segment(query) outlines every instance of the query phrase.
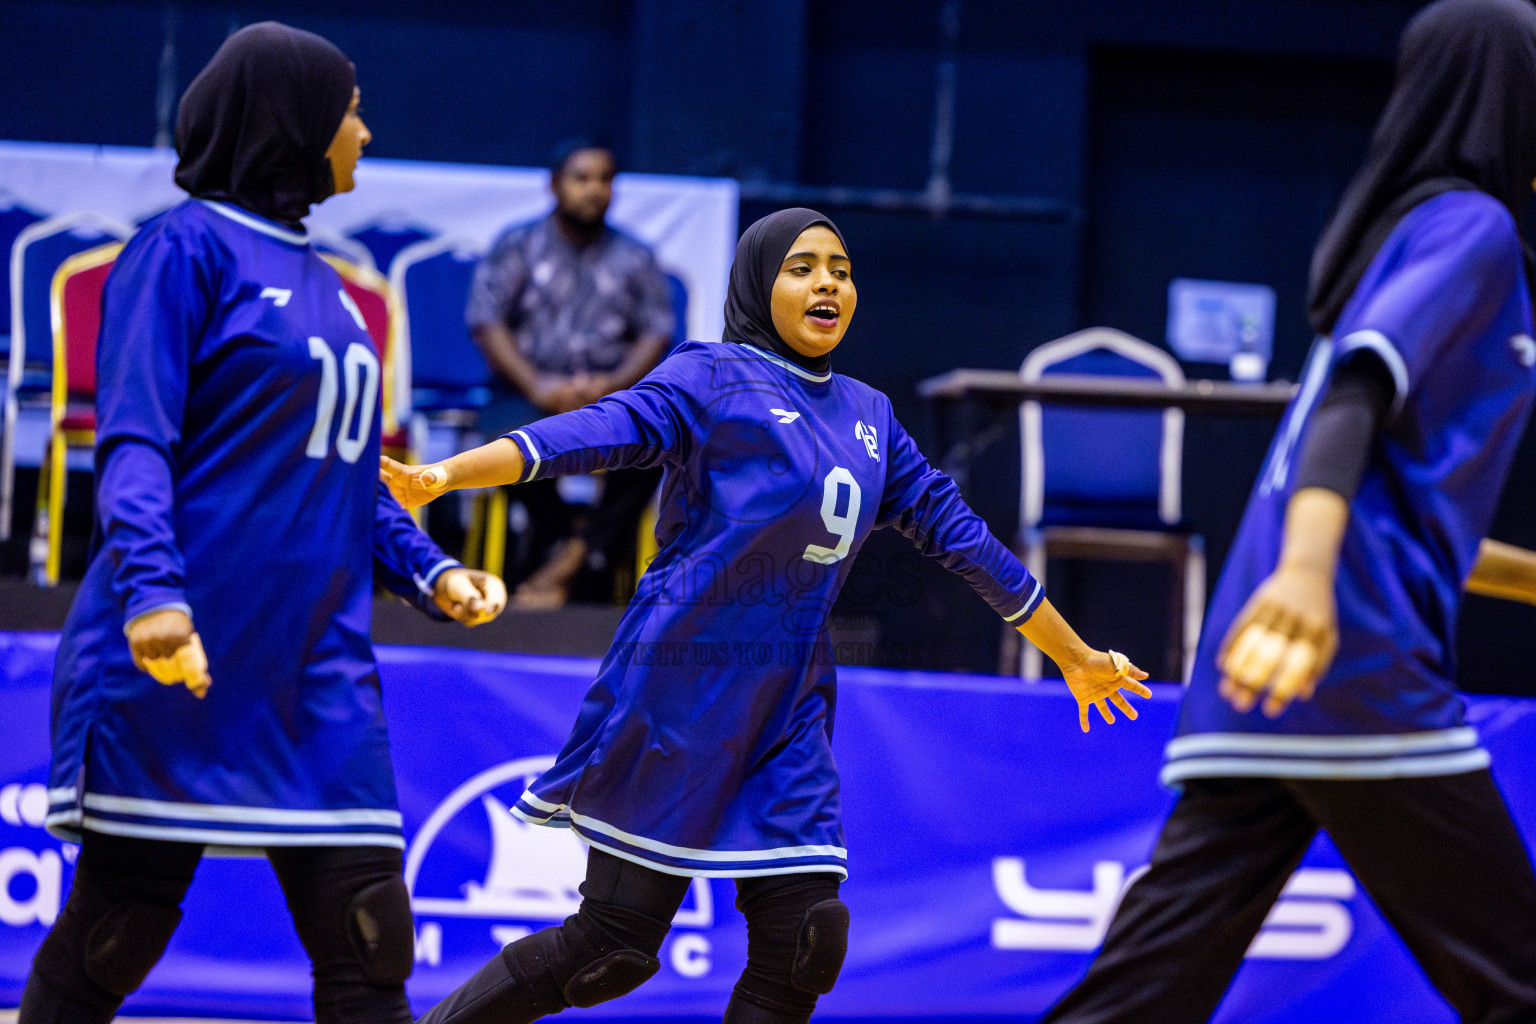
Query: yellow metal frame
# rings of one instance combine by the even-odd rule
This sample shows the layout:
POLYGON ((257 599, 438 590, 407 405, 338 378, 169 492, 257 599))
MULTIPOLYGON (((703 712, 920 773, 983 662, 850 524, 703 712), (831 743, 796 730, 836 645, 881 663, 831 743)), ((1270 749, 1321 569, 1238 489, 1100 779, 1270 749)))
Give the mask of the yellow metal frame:
POLYGON ((636 585, 659 552, 656 536, 656 529, 659 517, 659 502, 655 494, 643 509, 638 526, 636 546, 636 585))
POLYGON ((508 492, 506 487, 493 487, 478 492, 473 501, 472 518, 463 549, 463 561, 472 568, 479 568, 498 576, 504 576, 505 553, 507 536, 508 492))
POLYGON ((69 389, 63 304, 63 291, 68 280, 76 274, 115 260, 124 247, 123 242, 112 242, 76 254, 63 261, 54 273, 50 286, 50 315, 53 357, 49 442, 45 454, 45 464, 40 473, 37 506, 37 523, 47 523, 47 550, 43 580, 47 586, 57 585, 60 576, 63 523, 67 478, 67 456, 69 448, 94 448, 96 441, 95 431, 65 431, 63 424, 68 412, 69 389))

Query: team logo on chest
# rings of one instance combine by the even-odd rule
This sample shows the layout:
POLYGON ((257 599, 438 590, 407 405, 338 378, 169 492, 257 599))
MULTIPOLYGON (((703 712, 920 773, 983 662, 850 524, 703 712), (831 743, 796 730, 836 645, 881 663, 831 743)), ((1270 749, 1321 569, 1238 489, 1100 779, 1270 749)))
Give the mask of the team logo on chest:
POLYGON ((857 439, 863 442, 870 458, 877 462, 880 461, 880 457, 876 429, 871 426, 866 425, 861 421, 857 421, 854 434, 857 439))
POLYGON ((769 410, 770 413, 778 417, 778 422, 782 424, 792 423, 800 417, 800 412, 774 407, 769 410))

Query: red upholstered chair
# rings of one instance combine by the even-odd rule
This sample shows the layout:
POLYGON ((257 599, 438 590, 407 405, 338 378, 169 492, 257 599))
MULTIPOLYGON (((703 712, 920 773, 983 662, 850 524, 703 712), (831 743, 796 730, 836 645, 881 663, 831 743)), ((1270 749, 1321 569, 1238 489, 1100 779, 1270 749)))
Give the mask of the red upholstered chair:
POLYGON ((401 360, 397 340, 401 335, 400 327, 402 314, 397 298, 387 279, 371 268, 363 267, 330 253, 321 254, 341 277, 346 291, 362 318, 379 354, 381 365, 382 409, 381 430, 384 453, 403 462, 415 462, 408 430, 402 426, 402 419, 408 419, 410 387, 408 361, 401 360))
POLYGON ((19 231, 10 247, 9 270, 10 320, 0 326, 0 331, 9 330, 3 426, 0 430, 0 540, 9 538, 12 520, 18 422, 23 414, 40 415, 51 405, 52 357, 49 296, 54 275, 66 258, 107 243, 129 239, 135 231, 131 226, 93 212, 83 211, 42 218, 19 231))
POLYGON ((71 448, 93 449, 96 439, 96 350, 101 321, 101 301, 104 283, 124 244, 115 242, 80 252, 64 261, 53 276, 50 294, 50 316, 53 346, 50 433, 39 478, 38 503, 32 555, 33 578, 49 587, 59 582, 68 452, 71 448))

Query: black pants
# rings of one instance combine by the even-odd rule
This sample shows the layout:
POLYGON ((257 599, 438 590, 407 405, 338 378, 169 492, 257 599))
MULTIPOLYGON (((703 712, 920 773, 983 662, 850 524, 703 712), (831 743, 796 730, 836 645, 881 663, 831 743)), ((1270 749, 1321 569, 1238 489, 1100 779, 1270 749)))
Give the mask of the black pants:
MULTIPOLYGON (((22 1001, 19 1024, 105 1024, 161 955, 180 917, 179 908, 203 854, 202 845, 120 837, 86 831, 68 901, 36 956, 22 1001)), ((303 847, 270 849, 268 855, 313 968, 315 1020, 321 1024, 405 1024, 412 1019, 402 983, 373 984, 353 934, 352 900, 364 890, 401 877, 401 852, 382 847, 303 847)), ((414 943, 414 935, 384 937, 397 942, 414 943)))
MULTIPOLYGON (((631 950, 655 959, 693 879, 670 875, 591 849, 579 912, 560 925, 516 940, 423 1017, 420 1024, 527 1024, 572 1005, 588 1006, 596 1003, 569 999, 572 978, 584 974, 614 950, 631 950)), ((818 996, 795 984, 795 966, 807 909, 836 898, 840 879, 827 872, 737 879, 737 906, 747 919, 749 961, 735 987, 725 1020, 731 1024, 804 1024, 814 1011, 818 996)), ((602 1001, 632 990, 651 975, 641 970, 618 981, 602 1001)))
MULTIPOLYGON (((791 978, 804 911, 821 900, 837 897, 839 877, 825 872, 736 878, 736 907, 745 917, 748 931, 748 962, 732 993, 735 1018, 776 1022, 809 1018, 818 998, 796 987, 791 978)), ((668 875, 594 849, 590 850, 587 876, 581 888, 585 909, 603 931, 625 945, 655 956, 692 883, 692 878, 668 875)))
POLYGON ((1046 1015, 1047 1022, 1166 1024, 1209 1020, 1266 916, 1318 830, 1326 830, 1360 883, 1462 1020, 1482 1024, 1536 1020, 1536 883, 1528 853, 1490 774, 1485 770, 1460 775, 1363 781, 1238 778, 1189 780, 1159 837, 1150 868, 1128 891, 1085 978, 1046 1015))

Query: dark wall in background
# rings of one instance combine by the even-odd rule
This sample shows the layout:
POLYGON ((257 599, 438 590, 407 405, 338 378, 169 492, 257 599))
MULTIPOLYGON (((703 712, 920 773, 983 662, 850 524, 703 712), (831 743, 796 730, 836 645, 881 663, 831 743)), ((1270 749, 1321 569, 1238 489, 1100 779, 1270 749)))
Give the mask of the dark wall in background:
MULTIPOLYGON (((896 190, 909 199, 928 185, 935 140, 936 84, 947 56, 954 81, 948 185, 956 193, 1002 200, 1003 216, 879 208, 866 194, 826 204, 851 244, 862 301, 838 367, 885 390, 920 442, 928 439, 925 414, 912 389, 919 378, 957 366, 1015 367, 1035 344, 1101 322, 1162 343, 1168 279, 1188 275, 1268 283, 1279 292, 1274 376, 1294 376, 1310 338, 1300 311, 1310 247, 1360 156, 1389 83, 1394 42, 1419 0, 1061 0, 1028 4, 938 0, 563 0, 558 4, 456 4, 425 0, 0 1, 0 138, 148 145, 156 140, 160 67, 168 59, 170 93, 177 96, 231 28, 272 17, 327 35, 356 60, 376 157, 541 165, 558 140, 579 132, 616 139, 629 170, 735 176, 743 182, 742 224, 787 201, 784 186, 896 190), (959 28, 947 47, 941 17, 947 11, 959 28), (1047 215, 1020 213, 1034 198, 1047 215)), ((1191 523, 1209 537, 1214 575, 1268 439, 1268 427, 1249 421, 1190 421, 1185 500, 1191 523)), ((872 610, 887 636, 934 635, 933 664, 987 670, 995 664, 996 622, 964 586, 923 568, 919 599, 885 596, 872 610)), ((1532 686, 1531 679, 1489 681, 1499 666, 1536 660, 1527 611, 1478 603, 1469 610, 1469 682, 1492 689, 1532 686)), ((1017 440, 1008 433, 976 461, 967 494, 1004 538, 1017 528, 1017 440)), ((1152 646, 1138 619, 1074 578, 1060 588, 1089 637, 1152 646)), ((1536 544, 1536 517, 1512 500, 1499 520, 1500 536, 1536 544)), ((882 537, 869 550, 872 564, 901 551, 882 537)), ((1536 480, 1523 459, 1513 487, 1526 494, 1536 480)))

